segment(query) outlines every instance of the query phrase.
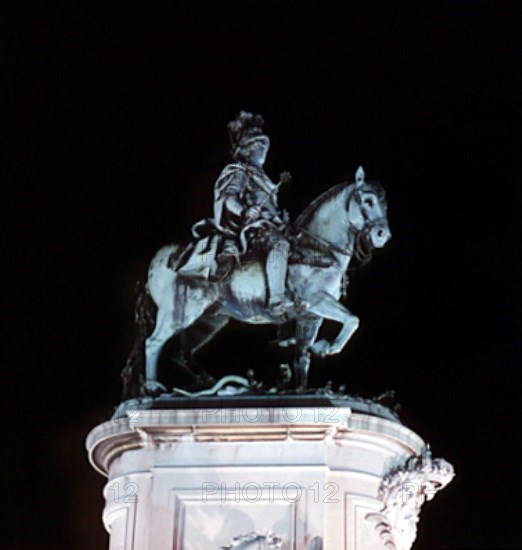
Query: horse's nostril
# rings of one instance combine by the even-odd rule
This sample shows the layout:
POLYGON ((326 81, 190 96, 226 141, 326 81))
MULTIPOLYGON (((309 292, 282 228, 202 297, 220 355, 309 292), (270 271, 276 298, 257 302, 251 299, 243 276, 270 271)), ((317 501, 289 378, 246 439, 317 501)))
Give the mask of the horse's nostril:
POLYGON ((383 237, 384 231, 381 229, 379 229, 377 233, 378 237, 383 237))

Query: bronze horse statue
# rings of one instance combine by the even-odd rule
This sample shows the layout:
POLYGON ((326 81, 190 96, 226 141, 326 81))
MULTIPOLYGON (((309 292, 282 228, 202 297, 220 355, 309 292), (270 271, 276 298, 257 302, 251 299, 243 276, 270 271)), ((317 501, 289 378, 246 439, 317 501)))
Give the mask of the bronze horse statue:
POLYGON ((228 323, 231 317, 249 324, 276 324, 283 328, 293 326, 292 335, 281 329, 280 346, 296 345, 293 366, 293 385, 298 391, 306 388, 311 355, 323 357, 341 352, 359 325, 359 319, 339 302, 347 283, 346 271, 353 257, 362 252, 383 247, 391 237, 387 219, 387 206, 383 189, 378 183, 366 182, 363 169, 359 166, 353 183, 341 183, 324 192, 305 209, 292 226, 289 238, 292 244, 286 287, 296 306, 282 316, 273 316, 267 306, 267 281, 262 259, 248 256, 225 278, 218 280, 185 277, 178 274, 183 248, 177 244, 165 246, 156 253, 150 264, 145 294, 139 299, 138 308, 141 313, 139 334, 123 375, 125 381, 124 396, 154 395, 167 390, 157 379, 159 355, 165 344, 174 336, 190 332, 190 357, 228 323), (324 318, 340 323, 340 330, 332 342, 316 338, 324 318), (145 367, 143 376, 143 351, 145 356, 145 367))

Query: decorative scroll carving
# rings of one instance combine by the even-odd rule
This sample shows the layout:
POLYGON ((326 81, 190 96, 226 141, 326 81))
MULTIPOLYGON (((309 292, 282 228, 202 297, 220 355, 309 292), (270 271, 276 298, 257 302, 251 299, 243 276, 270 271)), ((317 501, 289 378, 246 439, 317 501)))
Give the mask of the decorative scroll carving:
POLYGON ((379 499, 384 503, 381 512, 367 514, 366 519, 375 523, 375 527, 384 548, 389 549, 405 550, 410 549, 417 535, 417 524, 422 505, 426 500, 430 500, 454 478, 454 467, 442 458, 433 459, 428 445, 421 455, 410 457, 390 469, 384 477, 379 489, 379 499))

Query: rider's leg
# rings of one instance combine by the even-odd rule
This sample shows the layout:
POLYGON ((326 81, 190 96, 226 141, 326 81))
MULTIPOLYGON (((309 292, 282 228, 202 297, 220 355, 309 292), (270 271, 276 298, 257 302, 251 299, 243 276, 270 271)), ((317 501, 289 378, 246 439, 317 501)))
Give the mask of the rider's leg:
POLYGON ((231 239, 225 239, 220 253, 216 255, 217 269, 217 273, 214 274, 216 279, 219 280, 229 275, 235 267, 240 265, 238 245, 231 239))
POLYGON ((288 261, 288 257, 290 252, 290 243, 282 238, 274 243, 268 254, 266 264, 266 270, 268 286, 268 306, 272 309, 284 309, 291 306, 292 302, 285 296, 286 281, 288 261))

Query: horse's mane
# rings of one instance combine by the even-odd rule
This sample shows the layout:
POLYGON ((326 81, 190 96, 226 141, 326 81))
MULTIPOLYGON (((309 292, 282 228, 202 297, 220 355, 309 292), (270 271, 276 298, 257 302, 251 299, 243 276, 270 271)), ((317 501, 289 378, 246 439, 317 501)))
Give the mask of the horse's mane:
POLYGON ((321 194, 309 204, 301 214, 297 218, 294 223, 294 227, 298 228, 303 226, 307 222, 308 222, 312 214, 325 202, 337 194, 350 185, 350 182, 342 182, 332 187, 321 194))
MULTIPOLYGON (((293 225, 295 231, 300 228, 309 221, 311 217, 319 208, 323 204, 331 198, 345 189, 351 184, 345 181, 330 188, 321 194, 307 206, 303 212, 298 216, 293 225)), ((363 265, 371 259, 374 247, 367 235, 360 231, 356 236, 354 246, 354 258, 358 261, 359 265, 363 265)), ((384 189, 379 181, 371 180, 363 183, 364 188, 371 190, 376 194, 380 201, 385 202, 386 201, 384 189)))
MULTIPOLYGON (((350 185, 350 182, 345 181, 333 186, 321 194, 309 204, 301 214, 297 218, 294 223, 294 227, 298 228, 303 226, 307 222, 308 222, 312 214, 324 203, 335 195, 339 193, 350 185)), ((385 201, 385 192, 379 181, 371 180, 363 183, 364 187, 369 188, 377 195, 380 201, 385 201)))

